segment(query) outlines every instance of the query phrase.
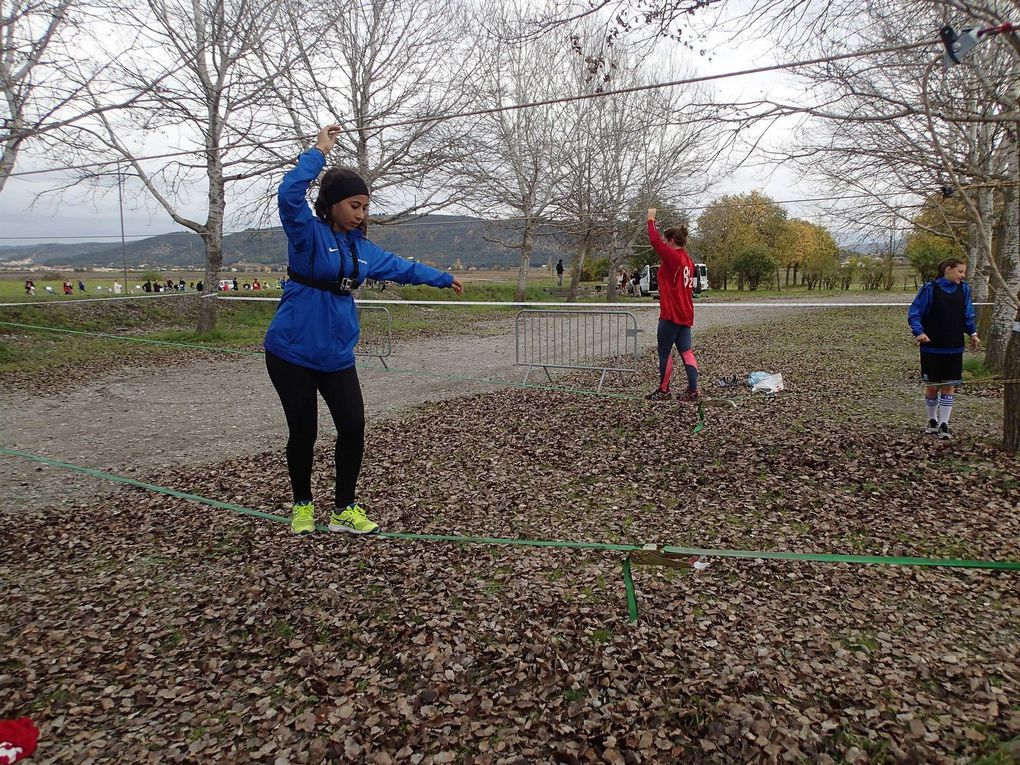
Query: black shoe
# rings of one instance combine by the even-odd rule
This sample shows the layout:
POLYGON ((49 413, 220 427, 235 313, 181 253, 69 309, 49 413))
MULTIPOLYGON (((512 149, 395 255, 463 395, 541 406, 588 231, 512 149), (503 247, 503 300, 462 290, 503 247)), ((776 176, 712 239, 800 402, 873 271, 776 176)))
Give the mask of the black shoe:
POLYGON ((952 433, 947 423, 941 423, 938 428, 938 438, 944 440, 952 440, 952 433))
POLYGON ((927 434, 937 434, 939 431, 939 423, 934 419, 930 419, 924 431, 927 434))
POLYGON ((669 400, 673 397, 669 391, 662 391, 661 389, 657 389, 644 397, 645 399, 651 401, 662 401, 669 400))

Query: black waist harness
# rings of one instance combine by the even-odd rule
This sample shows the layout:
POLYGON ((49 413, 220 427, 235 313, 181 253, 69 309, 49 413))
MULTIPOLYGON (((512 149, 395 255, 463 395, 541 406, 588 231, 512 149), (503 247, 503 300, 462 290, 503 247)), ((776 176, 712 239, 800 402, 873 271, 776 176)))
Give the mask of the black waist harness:
POLYGON ((350 295, 353 289, 356 289, 359 285, 354 279, 348 278, 343 278, 336 280, 324 280, 314 279, 298 274, 288 267, 287 272, 288 278, 299 284, 310 287, 330 292, 343 296, 350 295))
MULTIPOLYGON (((322 280, 304 276, 295 272, 289 266, 287 272, 288 278, 301 285, 327 291, 340 296, 348 296, 360 285, 359 278, 359 264, 356 247, 353 242, 350 242, 351 255, 353 263, 353 272, 350 278, 344 277, 343 252, 337 239, 337 249, 339 261, 339 271, 337 280, 322 280)), ((314 264, 314 248, 309 266, 310 272, 314 264)))

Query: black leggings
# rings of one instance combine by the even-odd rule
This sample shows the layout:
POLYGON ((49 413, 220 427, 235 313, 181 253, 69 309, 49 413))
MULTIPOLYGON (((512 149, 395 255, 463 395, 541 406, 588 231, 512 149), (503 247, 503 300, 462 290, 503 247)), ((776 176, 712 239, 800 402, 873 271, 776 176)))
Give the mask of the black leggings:
POLYGON ((270 378, 281 399, 289 430, 286 455, 294 503, 312 502, 311 480, 314 444, 317 436, 317 391, 321 394, 331 413, 337 432, 335 451, 335 506, 341 510, 354 503, 356 484, 363 458, 365 422, 363 398, 356 370, 353 366, 337 372, 322 372, 291 363, 266 351, 266 363, 270 378))

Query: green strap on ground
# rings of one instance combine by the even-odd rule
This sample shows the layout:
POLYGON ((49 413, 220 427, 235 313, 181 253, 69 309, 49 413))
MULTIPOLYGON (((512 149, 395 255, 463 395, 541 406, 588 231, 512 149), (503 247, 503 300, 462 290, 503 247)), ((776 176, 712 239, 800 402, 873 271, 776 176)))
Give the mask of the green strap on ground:
MULTIPOLYGON (((659 549, 661 553, 689 556, 784 560, 814 562, 934 567, 948 567, 1020 571, 1020 561, 1003 561, 943 559, 904 557, 781 552, 664 546, 659 549)), ((0 447, 0 454, 16 457, 171 496, 246 515, 287 524, 290 520, 284 516, 259 511, 156 485, 114 474, 19 451, 0 447)), ((368 538, 465 544, 497 545, 621 552, 631 553, 643 550, 644 545, 482 537, 478 536, 424 534, 392 532, 381 532, 368 538)), ((630 556, 628 554, 621 563, 630 624, 638 621, 638 609, 630 556)), ((322 524, 316 524, 316 530, 322 532, 328 531, 322 524)))
POLYGON ((150 339, 127 335, 42 326, 3 321, 0 321, 0 326, 22 329, 48 331, 76 335, 99 337, 110 339, 143 343, 164 346, 194 349, 222 353, 228 353, 242 355, 262 355, 261 351, 229 348, 191 343, 150 339))
MULTIPOLYGON (((487 384, 518 389, 573 393, 621 400, 642 401, 644 396, 551 385, 540 385, 456 375, 420 370, 392 369, 359 362, 358 367, 378 372, 431 378, 454 382, 469 382, 487 384)), ((67 329, 0 321, 0 326, 99 337, 118 340, 192 349, 241 355, 264 355, 263 351, 227 348, 216 346, 141 338, 116 334, 67 329)))
MULTIPOLYGON (((947 567, 1020 571, 1020 561, 1004 561, 834 554, 682 547, 669 545, 660 547, 660 552, 691 556, 786 560, 793 561, 933 567, 947 567)), ((0 447, 0 454, 24 459, 183 499, 190 500, 221 509, 283 523, 289 523, 288 517, 255 510, 164 487, 111 473, 60 461, 16 450, 0 447)), ((373 536, 385 539, 448 542, 467 544, 503 545, 622 552, 635 552, 644 549, 644 545, 486 537, 480 536, 422 534, 411 533, 383 532, 373 536)), ((320 524, 316 529, 325 530, 320 524)))

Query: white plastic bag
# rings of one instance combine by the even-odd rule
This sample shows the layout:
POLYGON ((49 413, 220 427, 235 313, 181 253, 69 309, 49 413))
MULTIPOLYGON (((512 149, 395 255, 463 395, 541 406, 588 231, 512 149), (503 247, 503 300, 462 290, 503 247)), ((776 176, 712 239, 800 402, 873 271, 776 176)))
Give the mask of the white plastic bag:
POLYGON ((783 390, 784 386, 783 379, 781 373, 777 373, 770 375, 752 386, 752 392, 763 392, 773 394, 783 390))

